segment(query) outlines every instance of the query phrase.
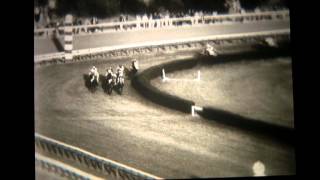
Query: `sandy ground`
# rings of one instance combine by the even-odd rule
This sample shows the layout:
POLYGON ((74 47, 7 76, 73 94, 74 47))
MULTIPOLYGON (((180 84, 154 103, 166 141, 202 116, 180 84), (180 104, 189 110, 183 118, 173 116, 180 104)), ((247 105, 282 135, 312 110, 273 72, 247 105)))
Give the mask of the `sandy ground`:
POLYGON ((159 78, 152 80, 151 84, 164 91, 170 94, 175 95, 192 100, 199 106, 211 106, 236 113, 248 117, 265 121, 292 128, 294 127, 293 112, 293 99, 292 82, 291 59, 287 57, 286 58, 266 59, 261 59, 260 61, 248 62, 243 61, 224 64, 205 66, 198 66, 190 70, 181 71, 170 73, 165 75, 169 78, 173 78, 173 80, 164 82, 159 78), (198 71, 200 71, 200 81, 191 80, 197 78, 198 71))
MULTIPOLYGON (((158 176, 168 178, 222 177, 245 176, 253 176, 252 166, 257 161, 261 161, 265 166, 267 175, 280 175, 295 174, 295 155, 293 147, 288 146, 261 135, 220 124, 187 114, 180 113, 152 103, 144 99, 131 86, 127 79, 122 97, 115 93, 110 96, 103 93, 101 88, 95 93, 90 93, 84 85, 82 74, 88 73, 90 66, 95 65, 101 71, 110 65, 114 66, 119 63, 128 64, 129 59, 113 61, 85 62, 35 68, 35 131, 39 133, 122 163, 158 176)), ((179 58, 174 56, 170 57, 160 56, 148 59, 140 60, 142 70, 153 65, 179 58)), ((219 73, 225 75, 228 82, 231 77, 225 73, 219 73)), ((203 77, 209 77, 204 71, 203 77)), ((230 110, 237 105, 229 106, 230 110)), ((232 94, 232 88, 228 91, 232 94)), ((252 82, 248 79, 247 84, 252 82)), ((230 100, 229 104, 235 101, 230 100)), ((220 79, 225 78, 221 75, 220 79)))

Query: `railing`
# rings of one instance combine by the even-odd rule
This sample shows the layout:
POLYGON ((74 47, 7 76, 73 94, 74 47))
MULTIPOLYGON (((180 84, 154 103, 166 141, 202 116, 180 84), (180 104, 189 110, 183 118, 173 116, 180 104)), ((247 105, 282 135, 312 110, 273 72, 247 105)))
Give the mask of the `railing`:
POLYGON ((122 179, 163 179, 161 178, 142 171, 125 165, 103 157, 96 155, 84 150, 44 136, 37 133, 35 133, 35 143, 36 147, 44 151, 55 154, 55 155, 59 155, 64 158, 71 159, 85 165, 89 168, 91 168, 101 173, 106 173, 122 179))
POLYGON ((92 180, 103 180, 103 179, 92 175, 82 171, 55 160, 41 155, 37 153, 35 153, 35 165, 54 173, 64 177, 66 177, 70 179, 92 180))
MULTIPOLYGON (((200 16, 195 16, 176 18, 167 18, 147 20, 140 20, 121 22, 115 22, 103 23, 92 25, 77 25, 73 26, 73 30, 76 34, 79 32, 83 31, 87 32, 91 30, 99 30, 103 32, 112 31, 112 32, 122 30, 134 30, 142 28, 154 28, 173 27, 177 27, 185 25, 183 24, 197 25, 201 24, 205 25, 210 24, 230 22, 234 23, 237 22, 241 22, 261 20, 290 19, 289 10, 281 10, 279 11, 257 12, 252 12, 237 14, 208 15, 200 16)), ((43 35, 51 35, 54 33, 63 34, 64 27, 59 27, 55 28, 34 29, 34 36, 43 35), (59 33, 55 32, 59 30, 59 33)))
POLYGON ((57 53, 53 53, 38 55, 34 56, 34 61, 37 62, 45 61, 55 59, 63 59, 65 55, 64 52, 59 52, 57 53))
MULTIPOLYGON (((263 37, 269 37, 283 35, 290 35, 290 29, 283 29, 281 30, 266 31, 258 32, 242 33, 223 35, 214 35, 199 37, 190 38, 174 40, 166 40, 158 41, 144 42, 131 44, 112 46, 101 47, 95 48, 82 49, 78 50, 73 50, 73 56, 81 56, 85 55, 92 54, 102 53, 110 51, 130 49, 134 48, 153 47, 161 46, 166 45, 170 45, 199 42, 204 41, 213 41, 226 40, 246 38, 254 37, 258 38, 263 37)), ((43 61, 47 61, 53 59, 59 59, 59 58, 63 59, 64 57, 64 53, 59 52, 61 53, 46 54, 42 55, 36 55, 35 58, 35 62, 37 63, 43 61)))

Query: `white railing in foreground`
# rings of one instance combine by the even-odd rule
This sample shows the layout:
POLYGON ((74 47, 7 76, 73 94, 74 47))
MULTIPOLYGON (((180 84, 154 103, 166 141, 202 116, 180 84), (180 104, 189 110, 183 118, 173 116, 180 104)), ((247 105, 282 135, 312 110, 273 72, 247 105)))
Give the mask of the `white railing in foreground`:
POLYGON ((123 179, 164 179, 159 177, 158 177, 126 165, 120 163, 97 155, 79 148, 64 143, 36 133, 35 134, 35 143, 36 147, 44 151, 58 155, 68 158, 72 157, 72 159, 77 161, 81 163, 85 163, 89 167, 93 168, 99 172, 107 173, 111 175, 112 174, 123 179))
POLYGON ((67 177, 71 179, 75 179, 92 180, 103 180, 103 179, 92 175, 75 168, 63 163, 50 158, 49 158, 37 153, 35 153, 35 164, 40 166, 45 169, 50 170, 48 171, 52 172, 52 170, 57 174, 58 174, 64 177, 67 177))
MULTIPOLYGON (((101 23, 93 25, 78 25, 72 26, 74 31, 83 29, 86 31, 89 29, 98 29, 109 28, 113 31, 122 30, 123 28, 130 27, 130 29, 150 28, 151 24, 154 29, 154 24, 157 24, 156 28, 170 27, 174 27, 181 26, 183 22, 187 22, 192 25, 205 24, 210 24, 215 23, 209 21, 219 21, 223 22, 225 21, 232 22, 236 22, 240 19, 252 21, 263 19, 277 19, 290 18, 289 10, 281 10, 277 11, 257 12, 251 12, 236 14, 221 14, 213 15, 195 16, 176 18, 167 18, 169 19, 164 18, 160 19, 144 20, 138 20, 122 22, 117 22, 101 23), (148 24, 147 28, 145 25, 143 25, 141 28, 141 24, 147 24, 148 24), (162 24, 166 24, 163 26, 162 24), (201 23, 198 22, 201 21, 201 23)), ((52 28, 34 29, 34 35, 42 34, 46 35, 53 34, 57 30, 63 32, 65 27, 60 27, 56 28, 52 28)))

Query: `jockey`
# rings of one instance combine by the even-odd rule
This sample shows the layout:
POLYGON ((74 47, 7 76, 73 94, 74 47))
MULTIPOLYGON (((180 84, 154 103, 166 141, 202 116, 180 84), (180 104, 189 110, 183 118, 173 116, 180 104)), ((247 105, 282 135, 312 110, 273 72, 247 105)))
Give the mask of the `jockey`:
POLYGON ((123 76, 124 70, 124 66, 123 65, 119 65, 117 68, 117 75, 122 76, 123 76))
POLYGON ((96 67, 94 65, 90 70, 89 75, 90 73, 90 75, 95 73, 96 69, 96 67))
POLYGON ((106 79, 108 79, 112 78, 113 74, 113 71, 111 67, 109 67, 106 71, 106 75, 105 73, 106 79))
POLYGON ((213 46, 211 46, 208 42, 206 45, 206 50, 205 48, 206 53, 210 54, 208 55, 216 56, 217 55, 213 46))
POLYGON ((106 74, 105 75, 106 79, 109 85, 110 84, 111 84, 112 81, 113 83, 113 80, 116 76, 114 72, 113 71, 112 67, 109 67, 107 70, 106 74))
POLYGON ((90 81, 93 82, 93 81, 96 77, 97 82, 99 82, 99 74, 97 68, 94 66, 93 66, 90 71, 89 74, 89 75, 93 75, 90 81))
POLYGON ((133 59, 132 64, 132 68, 134 71, 138 71, 139 67, 139 64, 137 60, 135 59, 133 59))
POLYGON ((119 65, 117 68, 117 83, 121 80, 123 84, 124 70, 124 66, 123 65, 119 65))

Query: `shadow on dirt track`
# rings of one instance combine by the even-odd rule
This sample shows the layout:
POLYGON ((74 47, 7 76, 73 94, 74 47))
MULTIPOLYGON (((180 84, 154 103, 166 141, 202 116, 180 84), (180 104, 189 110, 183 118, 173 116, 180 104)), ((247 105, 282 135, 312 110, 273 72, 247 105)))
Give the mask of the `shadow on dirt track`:
POLYGON ((242 129, 251 131, 270 136, 271 137, 288 144, 293 145, 294 141, 294 130, 291 128, 281 126, 273 124, 267 122, 262 120, 249 118, 223 110, 212 107, 203 107, 203 111, 202 112, 198 112, 199 115, 206 119, 211 120, 216 122, 238 127, 242 129))
POLYGON ((59 52, 65 51, 64 50, 64 48, 62 44, 56 36, 55 35, 52 39, 53 42, 58 51, 59 52))

